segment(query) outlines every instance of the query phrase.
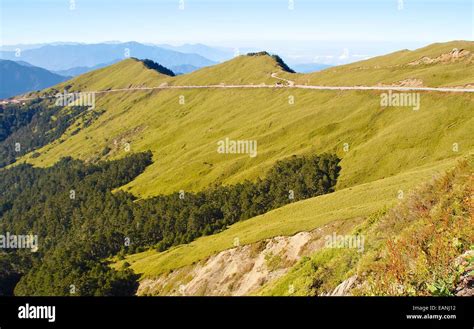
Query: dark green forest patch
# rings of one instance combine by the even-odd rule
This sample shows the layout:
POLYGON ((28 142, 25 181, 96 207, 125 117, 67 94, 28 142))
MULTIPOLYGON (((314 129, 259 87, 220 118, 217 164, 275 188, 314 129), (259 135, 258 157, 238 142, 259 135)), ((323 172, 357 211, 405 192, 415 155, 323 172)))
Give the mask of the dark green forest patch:
POLYGON ((120 160, 86 164, 82 161, 65 158, 50 168, 37 168, 24 164, 0 171, 0 234, 33 234, 38 236, 38 250, 6 249, 0 252, 0 263, 5 265, 0 270, 0 294, 35 295, 130 295, 136 292, 138 276, 126 267, 118 271, 111 268, 105 260, 112 256, 138 252, 153 247, 161 251, 178 244, 188 243, 201 236, 215 233, 238 221, 247 219, 292 202, 334 191, 340 169, 338 157, 326 154, 303 157, 293 157, 277 162, 264 179, 230 186, 213 186, 199 193, 175 193, 138 201, 132 194, 121 191, 112 193, 114 189, 127 183, 143 172, 152 160, 151 152, 133 154, 120 160))

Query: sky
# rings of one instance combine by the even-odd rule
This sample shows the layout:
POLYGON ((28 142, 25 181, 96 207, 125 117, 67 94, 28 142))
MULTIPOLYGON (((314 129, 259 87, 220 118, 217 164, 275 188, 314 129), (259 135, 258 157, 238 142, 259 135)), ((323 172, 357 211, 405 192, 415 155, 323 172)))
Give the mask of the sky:
POLYGON ((473 40, 473 0, 1 0, 1 28, 0 41, 2 45, 42 43, 64 41, 90 43, 109 41, 130 41, 177 44, 190 43, 202 43, 215 46, 246 47, 264 46, 274 49, 301 49, 294 54, 315 53, 314 45, 332 45, 342 56, 351 48, 351 56, 355 54, 361 57, 372 54, 370 48, 381 44, 385 50, 413 48, 435 42, 454 40, 473 40))

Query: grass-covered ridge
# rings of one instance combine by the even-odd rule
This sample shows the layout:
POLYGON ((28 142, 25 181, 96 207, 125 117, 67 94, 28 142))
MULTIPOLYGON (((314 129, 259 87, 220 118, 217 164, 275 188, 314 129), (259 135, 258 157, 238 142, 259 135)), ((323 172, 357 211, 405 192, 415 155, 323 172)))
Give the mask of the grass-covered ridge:
POLYGON ((117 63, 103 68, 86 73, 60 84, 46 90, 46 92, 53 92, 53 96, 56 90, 61 92, 65 89, 71 92, 82 92, 134 87, 145 86, 153 87, 154 86, 159 86, 162 82, 171 77, 167 74, 163 74, 152 68, 149 68, 143 61, 133 58, 128 58, 117 63))
POLYGON ((284 73, 285 69, 275 58, 268 54, 263 54, 259 56, 240 55, 228 61, 212 66, 203 68, 188 74, 178 76, 168 82, 173 85, 217 85, 222 84, 235 85, 242 84, 244 85, 275 84, 275 79, 271 77, 271 73, 284 73))
POLYGON ((283 71, 290 73, 295 73, 295 71, 290 68, 283 60, 282 58, 277 55, 271 55, 267 52, 265 51, 261 51, 263 52, 256 52, 247 53, 247 56, 271 56, 279 65, 283 71))

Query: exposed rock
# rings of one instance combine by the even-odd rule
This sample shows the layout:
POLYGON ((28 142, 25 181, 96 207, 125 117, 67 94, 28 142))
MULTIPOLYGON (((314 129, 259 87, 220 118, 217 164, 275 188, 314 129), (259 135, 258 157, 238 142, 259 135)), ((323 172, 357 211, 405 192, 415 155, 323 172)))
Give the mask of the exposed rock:
POLYGON ((349 296, 350 294, 350 290, 354 287, 357 280, 357 275, 355 275, 345 280, 336 287, 328 296, 349 296))
POLYGON ((437 57, 433 58, 425 56, 415 61, 408 63, 409 66, 413 66, 439 63, 444 64, 451 63, 464 60, 472 60, 473 56, 470 51, 463 49, 459 49, 455 48, 450 52, 442 54, 437 57))
POLYGON ((248 245, 240 246, 220 252, 196 264, 181 268, 155 278, 149 278, 141 280, 137 295, 204 295, 223 296, 230 295, 237 296, 248 295, 258 290, 265 284, 279 278, 288 272, 291 267, 304 256, 308 256, 325 246, 325 237, 333 232, 343 233, 353 227, 360 219, 333 222, 310 232, 301 232, 291 236, 279 236, 248 245))
POLYGON ((358 278, 357 275, 354 275, 349 278, 343 281, 331 292, 327 294, 323 294, 322 296, 351 296, 351 295, 350 291, 354 288, 356 287, 358 278))
POLYGON ((474 261, 473 263, 474 255, 474 250, 469 250, 455 260, 455 265, 464 267, 464 271, 459 280, 455 290, 455 296, 474 296, 474 277, 472 274, 474 270, 474 261))

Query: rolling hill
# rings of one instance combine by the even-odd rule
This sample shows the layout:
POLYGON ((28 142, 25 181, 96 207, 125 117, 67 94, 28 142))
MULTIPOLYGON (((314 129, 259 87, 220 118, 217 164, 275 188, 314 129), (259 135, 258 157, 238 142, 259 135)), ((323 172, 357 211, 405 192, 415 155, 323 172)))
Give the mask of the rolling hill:
POLYGON ((95 91, 122 88, 145 86, 151 86, 149 87, 159 86, 161 82, 165 81, 169 76, 152 69, 147 68, 143 62, 135 58, 131 58, 119 62, 110 66, 89 72, 60 84, 54 86, 54 90, 60 90, 67 89, 71 91, 95 91))

